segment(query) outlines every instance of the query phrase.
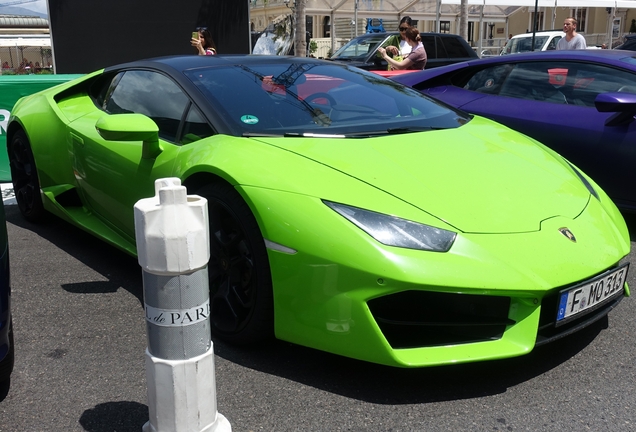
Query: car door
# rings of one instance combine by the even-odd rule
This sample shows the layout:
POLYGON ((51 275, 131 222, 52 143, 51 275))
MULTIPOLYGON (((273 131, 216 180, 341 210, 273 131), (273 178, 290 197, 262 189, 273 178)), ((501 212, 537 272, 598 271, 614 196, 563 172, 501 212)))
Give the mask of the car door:
POLYGON ((74 154, 73 164, 82 198, 91 211, 122 233, 134 239, 134 227, 133 206, 140 199, 154 195, 154 179, 171 176, 175 159, 181 148, 178 142, 182 121, 190 105, 189 99, 182 90, 173 80, 159 72, 146 70, 129 70, 120 73, 112 80, 102 104, 102 110, 98 110, 74 121, 68 126, 74 154), (110 116, 125 113, 140 113, 149 117, 159 126, 159 142, 163 152, 152 158, 142 158, 142 141, 108 141, 101 137, 96 129, 96 122, 103 116, 110 116))
MULTIPOLYGON (((630 72, 600 64, 560 61, 543 62, 522 62, 509 64, 509 72, 499 87, 493 92, 494 83, 485 80, 483 88, 474 90, 487 96, 477 99, 471 98, 460 106, 463 110, 490 118, 528 135, 557 151, 589 175, 617 202, 636 204, 636 193, 632 185, 636 184, 636 122, 610 127, 604 123, 614 113, 599 113, 595 107, 594 100, 598 94, 619 91, 636 92, 636 76, 630 72)), ((487 70, 481 70, 482 74, 486 75, 487 70)))

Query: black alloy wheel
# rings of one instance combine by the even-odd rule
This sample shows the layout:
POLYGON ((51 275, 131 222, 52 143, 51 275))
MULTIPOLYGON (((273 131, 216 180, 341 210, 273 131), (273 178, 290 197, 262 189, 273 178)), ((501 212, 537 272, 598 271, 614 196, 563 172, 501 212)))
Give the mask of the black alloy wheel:
POLYGON ((5 357, 0 363, 0 385, 10 380, 11 374, 14 368, 15 346, 14 342, 13 327, 12 322, 9 328, 9 343, 10 347, 5 357))
POLYGON ((211 255, 208 267, 210 288, 211 322, 212 334, 228 342, 236 344, 247 344, 265 341, 273 337, 273 301, 271 276, 265 244, 257 223, 250 209, 236 190, 230 184, 218 182, 206 186, 198 190, 197 194, 208 199, 208 207, 210 231, 210 247, 211 255))
POLYGON ((43 220, 45 211, 40 193, 40 186, 34 158, 29 141, 24 131, 17 131, 12 137, 8 147, 8 154, 10 163, 10 167, 14 192, 19 209, 24 218, 32 222, 37 222, 43 220))

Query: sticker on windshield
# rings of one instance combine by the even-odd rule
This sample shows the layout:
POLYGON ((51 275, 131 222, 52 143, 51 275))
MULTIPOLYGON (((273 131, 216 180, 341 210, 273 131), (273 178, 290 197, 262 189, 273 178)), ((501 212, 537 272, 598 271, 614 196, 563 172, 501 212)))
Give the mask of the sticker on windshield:
POLYGON ((244 115, 241 117, 241 121, 246 124, 255 124, 259 122, 259 120, 256 116, 250 115, 244 115))

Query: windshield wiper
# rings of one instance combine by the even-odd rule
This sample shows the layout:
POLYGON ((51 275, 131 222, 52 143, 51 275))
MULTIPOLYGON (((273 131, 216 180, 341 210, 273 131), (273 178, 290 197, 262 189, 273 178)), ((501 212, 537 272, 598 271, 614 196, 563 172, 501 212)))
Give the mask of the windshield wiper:
POLYGON ((295 133, 289 132, 284 134, 284 137, 299 137, 304 138, 308 137, 313 138, 345 138, 346 136, 342 134, 335 134, 317 133, 307 132, 295 133))
POLYGON ((281 133, 282 134, 273 134, 253 132, 245 132, 241 135, 244 137, 281 137, 285 136, 281 133))
POLYGON ((385 131, 389 134, 399 134, 419 132, 434 130, 441 130, 446 128, 430 127, 431 126, 424 127, 420 127, 410 127, 390 128, 385 131))

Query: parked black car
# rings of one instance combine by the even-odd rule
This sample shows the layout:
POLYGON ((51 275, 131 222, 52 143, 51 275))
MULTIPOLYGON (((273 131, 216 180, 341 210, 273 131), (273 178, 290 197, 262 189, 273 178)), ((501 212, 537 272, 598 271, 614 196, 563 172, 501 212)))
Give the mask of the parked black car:
POLYGON ((9 249, 5 215, 3 202, 0 202, 0 384, 4 383, 8 381, 12 372, 14 363, 14 349, 10 301, 11 297, 9 265, 9 249))
POLYGON ((614 49, 621 50, 629 50, 636 51, 636 34, 631 34, 629 35, 625 35, 624 38, 624 42, 620 45, 615 47, 614 49))
MULTIPOLYGON (((387 47, 395 36, 399 37, 399 32, 387 32, 385 33, 369 33, 354 38, 335 52, 328 60, 340 61, 367 70, 387 70, 387 63, 377 52, 378 47, 387 47)), ((442 66, 459 62, 477 59, 478 55, 462 37, 454 34, 434 33, 421 33, 422 42, 426 50, 428 59, 426 65, 426 69, 442 66)))

